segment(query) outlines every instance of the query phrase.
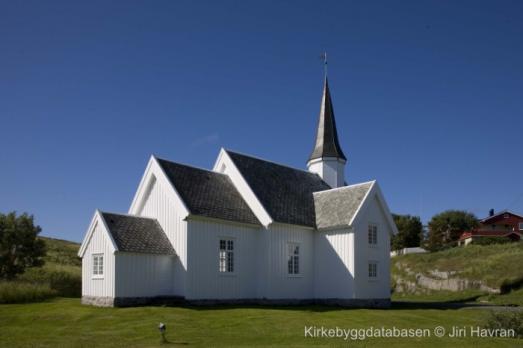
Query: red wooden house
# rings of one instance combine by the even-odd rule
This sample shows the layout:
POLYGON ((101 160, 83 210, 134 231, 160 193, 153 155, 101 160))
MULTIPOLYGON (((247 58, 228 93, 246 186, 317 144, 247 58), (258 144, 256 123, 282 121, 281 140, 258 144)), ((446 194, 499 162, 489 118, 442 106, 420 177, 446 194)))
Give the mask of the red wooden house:
POLYGON ((475 229, 470 231, 466 231, 460 236, 459 245, 466 245, 475 240, 487 237, 504 238, 508 238, 514 241, 520 241, 523 230, 523 216, 511 212, 506 210, 495 214, 492 209, 488 217, 479 221, 479 226, 475 229))

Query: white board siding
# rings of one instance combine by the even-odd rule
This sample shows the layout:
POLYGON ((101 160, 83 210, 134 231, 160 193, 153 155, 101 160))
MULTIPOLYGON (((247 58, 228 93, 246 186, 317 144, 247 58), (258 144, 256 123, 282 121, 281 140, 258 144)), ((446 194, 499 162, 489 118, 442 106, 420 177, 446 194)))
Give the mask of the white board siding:
POLYGON ((354 227, 355 235, 355 294, 356 298, 390 298, 390 235, 392 232, 386 219, 386 216, 377 199, 376 194, 369 198, 369 203, 365 209, 359 213, 362 214, 358 224, 354 227), (368 224, 370 223, 377 225, 378 231, 378 242, 376 246, 369 245, 368 240, 368 224), (369 279, 368 274, 368 264, 371 260, 378 263, 378 276, 376 280, 369 279))
POLYGON ((354 295, 353 287, 354 279, 354 235, 350 229, 342 229, 322 232, 315 232, 315 255, 314 253, 315 265, 314 292, 316 298, 321 298, 330 299, 334 298, 343 299, 351 299, 354 295))
POLYGON ((174 291, 174 269, 173 264, 175 261, 175 256, 116 252, 115 257, 116 281, 116 297, 140 297, 165 296, 173 295, 174 291))
POLYGON ((257 242, 262 228, 252 228, 213 220, 209 221, 192 219, 188 220, 187 241, 188 258, 187 262, 186 299, 249 299, 256 298, 257 292, 257 272, 256 268, 258 255, 257 242), (219 238, 234 238, 234 274, 219 273, 219 238))
POLYGON ((114 255, 112 249, 111 243, 104 229, 103 223, 98 217, 95 228, 87 245, 85 253, 82 259, 82 296, 114 297, 114 255), (99 278, 93 278, 93 254, 103 254, 103 277, 99 278))
POLYGON ((269 240, 268 243, 269 250, 265 251, 268 256, 268 267, 267 290, 265 297, 272 299, 309 299, 313 298, 313 280, 314 276, 313 259, 313 249, 314 235, 315 231, 297 226, 281 224, 271 224, 269 230, 264 231, 268 236, 269 240), (288 243, 298 243, 300 246, 300 274, 297 276, 288 274, 288 243))
POLYGON ((174 282, 173 289, 174 295, 185 296, 185 291, 187 264, 187 222, 182 219, 185 218, 185 210, 176 200, 169 196, 167 188, 165 188, 163 183, 152 176, 151 180, 148 184, 147 191, 142 205, 140 211, 136 212, 137 216, 142 216, 156 218, 170 241, 176 253, 177 257, 174 266, 174 282))

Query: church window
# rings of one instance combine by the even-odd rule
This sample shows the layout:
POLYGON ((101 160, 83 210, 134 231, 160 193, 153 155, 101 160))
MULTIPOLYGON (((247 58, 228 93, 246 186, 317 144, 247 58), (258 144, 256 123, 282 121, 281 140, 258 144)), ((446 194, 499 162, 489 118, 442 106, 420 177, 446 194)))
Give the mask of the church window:
POLYGON ((300 273, 299 260, 300 248, 299 244, 295 243, 288 243, 288 261, 287 265, 288 269, 288 274, 291 275, 299 275, 300 273))
POLYGON ((377 240, 377 225, 373 224, 369 224, 368 229, 368 244, 371 245, 377 245, 378 241, 377 240))
POLYGON ((234 273, 234 239, 220 239, 219 244, 219 272, 224 273, 234 273))
POLYGON ((103 267, 104 269, 103 262, 103 254, 93 254, 93 276, 103 276, 103 267))

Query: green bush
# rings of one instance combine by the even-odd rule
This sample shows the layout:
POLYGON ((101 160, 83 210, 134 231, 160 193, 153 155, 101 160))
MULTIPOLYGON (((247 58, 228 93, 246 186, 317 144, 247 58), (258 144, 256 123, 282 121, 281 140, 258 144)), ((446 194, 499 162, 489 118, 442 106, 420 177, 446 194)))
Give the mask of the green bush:
POLYGON ((523 338, 523 312, 515 311, 510 311, 496 312, 494 311, 490 313, 484 326, 487 329, 502 329, 506 330, 513 329, 515 333, 515 337, 519 338, 523 338))
POLYGON ((50 288, 49 284, 37 284, 20 281, 0 281, 0 303, 4 304, 7 303, 13 303, 36 302, 44 300, 56 296, 56 292, 50 288))

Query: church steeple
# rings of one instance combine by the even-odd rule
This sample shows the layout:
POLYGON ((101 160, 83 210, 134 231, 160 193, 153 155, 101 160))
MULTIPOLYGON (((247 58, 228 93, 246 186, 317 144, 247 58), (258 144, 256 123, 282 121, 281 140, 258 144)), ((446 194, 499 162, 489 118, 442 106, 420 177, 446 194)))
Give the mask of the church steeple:
POLYGON ((327 157, 337 158, 347 161, 339 143, 338 137, 332 102, 327 77, 325 77, 320 111, 315 146, 310 156, 309 161, 311 161, 315 159, 327 157))
POLYGON ((307 163, 309 171, 316 173, 326 182, 332 187, 339 187, 345 185, 344 172, 344 167, 347 160, 343 152, 339 143, 331 96, 327 77, 325 76, 323 92, 318 123, 315 145, 307 163))

